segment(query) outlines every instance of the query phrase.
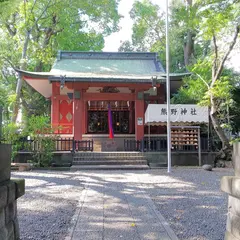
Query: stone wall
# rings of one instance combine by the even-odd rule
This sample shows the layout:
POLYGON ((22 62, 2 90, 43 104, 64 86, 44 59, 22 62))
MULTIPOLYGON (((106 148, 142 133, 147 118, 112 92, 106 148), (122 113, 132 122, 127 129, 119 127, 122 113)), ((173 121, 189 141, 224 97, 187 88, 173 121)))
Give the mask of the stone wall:
POLYGON ((25 183, 24 179, 20 179, 10 180, 11 164, 11 146, 6 144, 0 144, 0 202, 0 240, 15 240, 20 239, 19 229, 17 215, 17 199, 24 194, 25 188, 25 183))
MULTIPOLYGON (((172 155, 172 166, 198 166, 199 162, 198 153, 190 152, 172 152, 171 157, 172 155)), ((145 152, 144 155, 148 161, 148 164, 152 167, 166 167, 167 165, 167 152, 145 152)), ((201 155, 202 161, 202 165, 207 164, 214 165, 214 161, 216 154, 215 152, 202 152, 201 155)))
POLYGON ((235 143, 233 147, 233 162, 235 174, 235 176, 226 176, 221 179, 221 190, 229 194, 228 205, 228 209, 227 222, 226 229, 225 240, 240 240, 240 143, 235 143))
POLYGON ((25 188, 24 183, 24 179, 19 179, 21 180, 11 180, 1 183, 0 188, 0 240, 15 240, 20 239, 19 227, 18 223, 17 214, 17 198, 18 198, 24 194, 24 190, 25 188))
MULTIPOLYGON (((198 154, 199 153, 189 152, 172 152, 172 166, 197 166, 199 165, 198 154)), ((155 167, 163 167, 167 166, 167 152, 144 152, 143 154, 148 161, 148 165, 155 167)), ((53 166, 59 166, 66 167, 71 166, 73 158, 73 153, 69 152, 55 152, 52 159, 51 164, 53 166)), ((202 165, 207 164, 214 165, 214 161, 216 154, 215 152, 202 152, 201 157, 202 155, 202 165)), ((16 158, 14 162, 19 163, 26 163, 27 161, 32 159, 31 153, 19 153, 16 158)))

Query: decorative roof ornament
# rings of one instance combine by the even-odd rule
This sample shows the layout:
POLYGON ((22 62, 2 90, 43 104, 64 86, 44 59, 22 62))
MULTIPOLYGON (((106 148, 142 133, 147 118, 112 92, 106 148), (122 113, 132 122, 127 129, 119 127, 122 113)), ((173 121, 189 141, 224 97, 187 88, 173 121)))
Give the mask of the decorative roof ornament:
POLYGON ((118 88, 110 86, 106 86, 100 89, 99 90, 100 93, 119 93, 120 91, 118 88))
POLYGON ((67 75, 62 76, 64 75, 60 75, 60 88, 63 89, 65 84, 66 76, 67 75))

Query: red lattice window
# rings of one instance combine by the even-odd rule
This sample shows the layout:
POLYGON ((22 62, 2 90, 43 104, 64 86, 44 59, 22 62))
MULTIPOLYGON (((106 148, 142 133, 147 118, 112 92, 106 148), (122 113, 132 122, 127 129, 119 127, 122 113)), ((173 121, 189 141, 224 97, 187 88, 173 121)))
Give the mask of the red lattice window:
POLYGON ((60 125, 59 133, 64 134, 72 134, 73 130, 73 101, 71 100, 60 100, 59 111, 59 127, 60 125))

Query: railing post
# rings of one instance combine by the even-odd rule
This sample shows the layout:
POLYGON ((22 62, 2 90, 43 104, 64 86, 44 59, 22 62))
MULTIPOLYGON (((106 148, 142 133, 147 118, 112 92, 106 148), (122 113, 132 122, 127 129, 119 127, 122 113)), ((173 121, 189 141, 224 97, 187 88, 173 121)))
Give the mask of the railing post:
POLYGON ((143 144, 140 144, 140 149, 141 147, 140 151, 143 152, 144 152, 144 138, 139 142, 143 144))
POLYGON ((199 166, 203 165, 202 164, 201 153, 201 140, 200 131, 200 127, 198 130, 198 152, 199 162, 199 166))
POLYGON ((72 152, 75 152, 75 141, 73 137, 72 142, 72 152))

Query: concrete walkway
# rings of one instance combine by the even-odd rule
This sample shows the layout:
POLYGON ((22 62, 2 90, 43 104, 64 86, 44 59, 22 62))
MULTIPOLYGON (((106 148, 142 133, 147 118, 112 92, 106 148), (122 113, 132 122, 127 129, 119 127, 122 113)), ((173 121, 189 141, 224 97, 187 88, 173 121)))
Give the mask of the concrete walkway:
MULTIPOLYGON (((135 175, 131 175, 131 173, 122 175, 118 174, 107 174, 99 176, 98 174, 93 174, 91 177, 91 171, 87 175, 85 171, 85 178, 83 175, 83 180, 85 183, 85 188, 82 193, 78 209, 72 220, 72 226, 66 239, 67 240, 141 240, 176 240, 178 239, 161 214, 156 209, 154 204, 150 198, 141 187, 138 180, 135 175)), ((83 174, 80 171, 79 175, 83 174)))

